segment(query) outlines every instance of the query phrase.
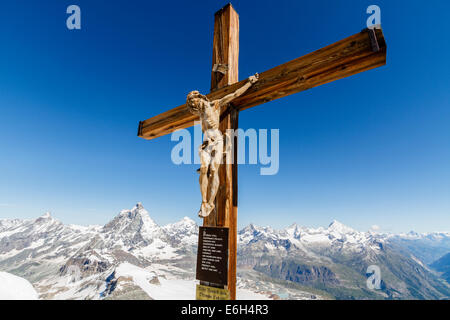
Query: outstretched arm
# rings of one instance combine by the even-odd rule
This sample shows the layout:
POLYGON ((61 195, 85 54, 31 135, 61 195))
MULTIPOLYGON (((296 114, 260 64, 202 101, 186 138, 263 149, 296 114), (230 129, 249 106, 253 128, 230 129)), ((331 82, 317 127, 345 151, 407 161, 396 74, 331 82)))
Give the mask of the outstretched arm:
POLYGON ((226 96, 219 100, 219 102, 218 106, 223 106, 228 104, 236 98, 240 96, 246 92, 253 84, 257 82, 259 78, 259 74, 257 72, 254 76, 250 76, 248 79, 249 81, 243 86, 237 90, 233 93, 226 96))

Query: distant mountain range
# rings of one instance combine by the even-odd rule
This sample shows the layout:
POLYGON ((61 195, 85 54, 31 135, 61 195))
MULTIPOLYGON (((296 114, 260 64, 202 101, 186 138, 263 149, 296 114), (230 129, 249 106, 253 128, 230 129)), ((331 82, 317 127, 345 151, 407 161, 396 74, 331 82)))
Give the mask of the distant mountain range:
MULTIPOLYGON (((72 225, 65 225, 48 214, 33 220, 0 220, 0 270, 25 278, 32 283, 42 299, 193 299, 195 291, 195 270, 198 233, 198 225, 189 218, 164 226, 157 225, 139 202, 133 209, 122 211, 106 225, 85 227, 72 225)), ((393 235, 356 231, 334 220, 327 228, 314 229, 293 225, 281 231, 250 225, 238 232, 238 298, 269 299, 449 299, 450 293, 448 274, 449 258, 444 256, 450 252, 450 233, 409 234, 393 235), (367 288, 367 268, 372 265, 379 266, 381 273, 381 289, 375 290, 367 288)))
MULTIPOLYGON (((278 231, 268 228, 261 228, 251 225, 239 232, 239 264, 263 273, 270 277, 289 281, 320 290, 323 295, 329 294, 336 299, 444 299, 450 296, 449 286, 410 250, 410 240, 415 242, 426 239, 434 244, 428 248, 433 251, 435 247, 443 248, 450 238, 449 233, 414 235, 390 235, 356 231, 334 220, 327 228, 310 229, 295 224, 286 229, 278 231), (373 264, 381 269, 381 290, 370 290, 367 286, 367 268, 373 264)), ((425 251, 425 245, 420 249, 425 251)))

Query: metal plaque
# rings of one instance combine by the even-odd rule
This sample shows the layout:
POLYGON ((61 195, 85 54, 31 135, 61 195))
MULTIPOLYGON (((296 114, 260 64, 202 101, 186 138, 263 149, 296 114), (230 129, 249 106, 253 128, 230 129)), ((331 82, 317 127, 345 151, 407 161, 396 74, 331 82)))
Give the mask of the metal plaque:
POLYGON ((228 275, 228 241, 229 229, 227 228, 211 227, 200 227, 199 232, 199 237, 197 257, 197 263, 196 276, 197 280, 203 281, 225 286, 227 285, 228 275))

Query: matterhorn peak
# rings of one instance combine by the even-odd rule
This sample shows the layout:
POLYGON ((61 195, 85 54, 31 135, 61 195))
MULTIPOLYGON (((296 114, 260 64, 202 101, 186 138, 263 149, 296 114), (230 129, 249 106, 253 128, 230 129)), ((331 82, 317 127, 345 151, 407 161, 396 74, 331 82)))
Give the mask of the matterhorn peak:
POLYGON ((136 209, 140 209, 138 210, 143 209, 144 209, 143 204, 142 206, 142 202, 138 202, 136 205, 136 209))
POLYGON ((46 223, 54 224, 52 223, 57 222, 60 223, 55 219, 53 218, 50 212, 46 212, 46 213, 36 219, 35 218, 35 222, 40 223, 46 223))
POLYGON ((118 221, 122 221, 121 225, 122 224, 127 224, 135 222, 139 224, 140 223, 147 224, 152 226, 156 226, 156 224, 150 217, 149 213, 143 206, 141 202, 138 202, 131 210, 127 209, 121 210, 118 216, 115 217, 111 222, 107 224, 107 226, 112 224, 117 225, 118 221))
POLYGON ((131 210, 123 210, 112 220, 103 227, 103 231, 106 232, 112 231, 116 234, 122 236, 127 241, 136 237, 141 237, 148 240, 152 239, 160 233, 160 228, 151 218, 148 212, 139 201, 131 210))
POLYGON ((143 216, 149 216, 149 212, 146 210, 141 202, 138 202, 135 206, 135 207, 130 211, 135 212, 143 216))

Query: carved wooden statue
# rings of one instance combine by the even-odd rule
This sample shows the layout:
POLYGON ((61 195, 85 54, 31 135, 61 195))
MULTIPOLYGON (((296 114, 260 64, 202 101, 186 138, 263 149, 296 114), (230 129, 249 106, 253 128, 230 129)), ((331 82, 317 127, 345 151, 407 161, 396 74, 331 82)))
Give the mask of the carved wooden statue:
POLYGON ((224 146, 223 135, 219 128, 221 108, 226 106, 232 101, 246 92, 254 83, 258 81, 259 75, 255 74, 249 78, 247 83, 235 92, 217 100, 209 101, 206 96, 201 94, 197 91, 193 91, 188 94, 186 103, 191 113, 199 115, 204 135, 204 142, 199 148, 199 152, 201 164, 200 171, 200 187, 202 198, 202 203, 199 212, 200 217, 207 217, 214 209, 214 204, 217 192, 220 184, 218 170, 223 158, 224 146))

